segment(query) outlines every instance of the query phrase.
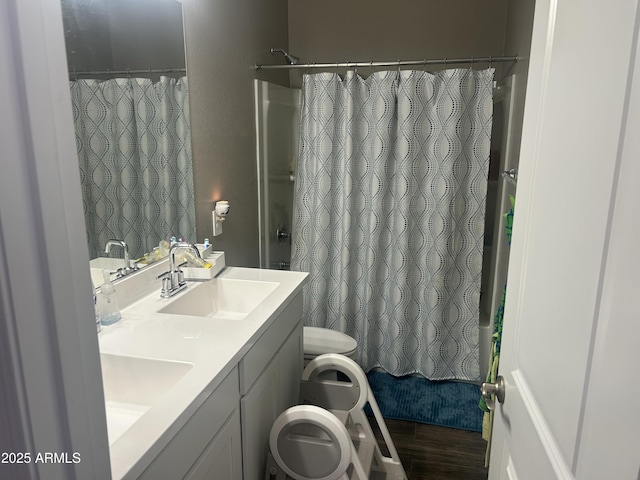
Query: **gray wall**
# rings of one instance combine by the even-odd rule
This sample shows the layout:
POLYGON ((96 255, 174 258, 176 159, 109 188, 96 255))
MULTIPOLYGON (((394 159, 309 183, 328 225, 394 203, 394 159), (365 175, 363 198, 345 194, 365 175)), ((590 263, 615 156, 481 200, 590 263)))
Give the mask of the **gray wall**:
MULTIPOLYGON (((457 0, 453 1, 431 0, 351 0, 347 2, 340 0, 304 1, 289 1, 289 46, 292 53, 300 57, 303 63, 323 62, 442 58, 502 55, 504 47, 508 0, 457 0)), ((294 73, 291 82, 296 85, 300 84, 300 73, 294 73)))
POLYGON ((514 145, 518 145, 518 153, 522 134, 522 122, 524 113, 524 109, 529 60, 533 23, 535 0, 521 0, 514 2, 510 2, 508 10, 505 38, 505 55, 518 55, 522 57, 522 60, 518 62, 510 73, 515 74, 517 85, 515 95, 514 93, 516 114, 514 124, 514 145))
POLYGON ((503 49, 508 0, 457 0, 453 1, 431 0, 351 0, 347 2, 342 0, 304 1, 289 1, 289 24, 290 48, 305 61, 316 61, 425 58, 431 57, 478 56, 501 53, 503 49))
POLYGON ((258 228, 258 206, 253 81, 255 77, 285 85, 289 82, 286 72, 257 74, 253 67, 255 63, 276 63, 269 51, 270 47, 287 48, 287 0, 190 0, 184 2, 187 63, 190 91, 190 104, 194 165, 197 236, 199 241, 208 236, 215 249, 225 250, 228 265, 259 267, 258 228), (212 238, 212 212, 214 201, 227 199, 231 205, 231 212, 223 226, 223 235, 212 238))

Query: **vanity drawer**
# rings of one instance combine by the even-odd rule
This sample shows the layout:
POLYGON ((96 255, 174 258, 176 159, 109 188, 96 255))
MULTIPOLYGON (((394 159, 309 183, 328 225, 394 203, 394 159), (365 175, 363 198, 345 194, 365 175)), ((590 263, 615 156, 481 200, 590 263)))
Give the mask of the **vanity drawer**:
POLYGON ((288 337, 291 332, 298 324, 301 320, 302 312, 302 291, 295 296, 278 317, 273 324, 256 342, 239 363, 240 395, 246 394, 266 367, 288 337))
POLYGON ((139 478, 146 480, 173 480, 183 478, 192 467, 213 439, 228 421, 231 416, 238 411, 239 405, 238 380, 238 369, 234 368, 173 438, 139 478))

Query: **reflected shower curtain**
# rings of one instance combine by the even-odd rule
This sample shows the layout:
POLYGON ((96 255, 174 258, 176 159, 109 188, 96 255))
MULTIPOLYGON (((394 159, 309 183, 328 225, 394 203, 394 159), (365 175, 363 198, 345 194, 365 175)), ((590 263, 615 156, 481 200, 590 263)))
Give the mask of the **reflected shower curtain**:
POLYGON ((418 373, 432 380, 457 379, 479 381, 478 322, 485 207, 493 106, 492 97, 493 69, 478 71, 455 69, 432 74, 419 71, 377 72, 365 79, 351 72, 343 80, 337 74, 324 73, 304 76, 300 156, 295 187, 292 269, 311 272, 304 299, 304 324, 329 328, 351 334, 359 343, 358 361, 365 370, 380 367, 394 375, 418 373))
POLYGON ((191 242, 195 242, 195 211, 187 81, 186 76, 178 80, 162 76, 159 82, 138 78, 121 78, 104 81, 90 80, 72 81, 70 85, 80 169, 83 201, 90 257, 100 256, 108 239, 125 239, 133 259, 156 247, 160 240, 181 236, 191 242))

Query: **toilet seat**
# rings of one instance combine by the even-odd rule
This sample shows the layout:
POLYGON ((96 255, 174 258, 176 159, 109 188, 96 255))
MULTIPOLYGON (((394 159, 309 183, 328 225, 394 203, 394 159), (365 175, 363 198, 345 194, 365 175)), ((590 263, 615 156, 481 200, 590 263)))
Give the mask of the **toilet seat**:
POLYGON ((341 332, 325 328, 311 327, 305 326, 303 329, 303 344, 304 356, 307 358, 329 353, 336 353, 348 356, 353 356, 357 348, 357 342, 351 337, 341 332))

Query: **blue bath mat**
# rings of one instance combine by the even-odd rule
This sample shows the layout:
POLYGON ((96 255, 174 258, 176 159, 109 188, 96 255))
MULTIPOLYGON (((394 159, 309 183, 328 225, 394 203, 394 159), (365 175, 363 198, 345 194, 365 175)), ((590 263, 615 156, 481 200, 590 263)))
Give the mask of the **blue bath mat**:
POLYGON ((416 376, 395 377, 387 373, 376 371, 370 371, 367 375, 369 383, 384 418, 403 420, 473 431, 481 431, 483 413, 478 406, 478 401, 480 397, 480 387, 469 383, 446 381, 435 382, 416 376))

